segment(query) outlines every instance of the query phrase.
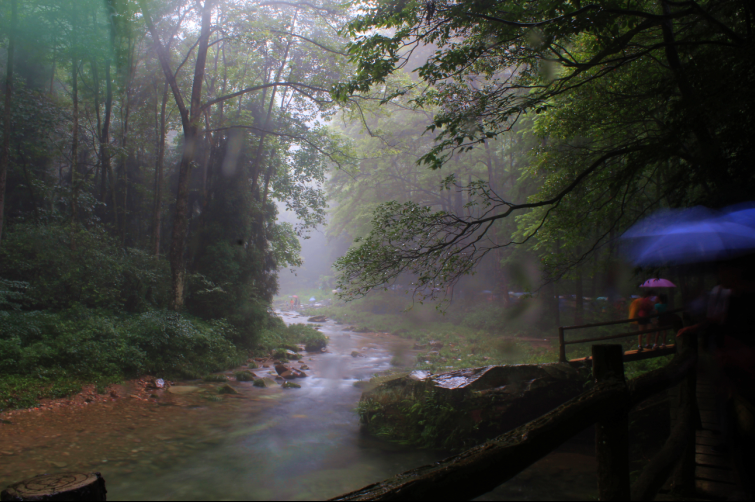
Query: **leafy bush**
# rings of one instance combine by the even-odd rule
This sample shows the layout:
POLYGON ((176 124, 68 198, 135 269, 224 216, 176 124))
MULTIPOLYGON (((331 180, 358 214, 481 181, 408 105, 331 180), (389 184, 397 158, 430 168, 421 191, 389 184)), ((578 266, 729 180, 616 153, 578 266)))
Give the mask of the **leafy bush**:
POLYGON ((0 410, 31 407, 36 405, 39 399, 64 397, 81 391, 81 382, 75 379, 64 378, 60 379, 51 379, 28 376, 8 375, 0 379, 0 410))
POLYGON ((327 337, 315 329, 310 326, 299 324, 287 326, 279 318, 273 318, 266 328, 262 329, 256 338, 255 343, 255 350, 263 353, 267 353, 283 348, 291 350, 297 350, 297 345, 304 344, 307 346, 316 346, 320 348, 327 346, 327 337))
MULTIPOLYGON (((102 228, 95 226, 89 229, 81 228, 72 233, 69 225, 59 223, 39 224, 20 223, 13 226, 3 237, 3 245, 0 249, 0 274, 4 285, 25 282, 23 298, 13 298, 7 293, 0 293, 0 309, 7 309, 8 298, 28 309, 64 309, 75 305, 138 312, 166 305, 170 281, 167 260, 156 260, 146 253, 134 249, 122 250, 102 228)), ((8 291, 5 286, 0 285, 0 290, 8 291)))
POLYGON ((241 363, 243 357, 229 340, 233 330, 228 324, 221 321, 207 322, 170 312, 158 311, 120 316, 115 316, 91 309, 75 308, 56 313, 47 311, 17 312, 0 312, 0 373, 48 378, 67 376, 94 378, 104 375, 132 376, 149 373, 180 377, 193 377, 228 368, 241 363))

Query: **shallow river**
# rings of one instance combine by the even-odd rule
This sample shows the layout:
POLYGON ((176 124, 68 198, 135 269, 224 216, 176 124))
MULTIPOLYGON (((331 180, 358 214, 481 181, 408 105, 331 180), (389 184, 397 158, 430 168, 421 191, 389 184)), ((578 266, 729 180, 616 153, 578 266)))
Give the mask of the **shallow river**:
MULTIPOLYGON (((241 394, 213 401, 217 384, 181 382, 201 389, 188 395, 161 394, 157 399, 120 398, 6 417, 12 424, 0 424, 0 488, 37 474, 78 470, 101 472, 106 480, 109 500, 325 499, 362 487, 408 469, 441 459, 444 453, 415 449, 381 441, 360 433, 355 407, 362 392, 353 383, 390 368, 391 358, 408 350, 408 342, 397 338, 341 332, 341 327, 329 322, 320 326, 330 340, 327 353, 305 356, 309 377, 297 380, 302 389, 256 388, 250 383, 231 383, 241 394), (355 349, 366 357, 350 357, 355 349)), ((595 460, 583 443, 559 449, 484 498, 490 500, 581 500, 595 495, 595 460)), ((285 322, 307 322, 295 314, 282 313, 285 322)), ((270 370, 254 370, 260 377, 270 370)))

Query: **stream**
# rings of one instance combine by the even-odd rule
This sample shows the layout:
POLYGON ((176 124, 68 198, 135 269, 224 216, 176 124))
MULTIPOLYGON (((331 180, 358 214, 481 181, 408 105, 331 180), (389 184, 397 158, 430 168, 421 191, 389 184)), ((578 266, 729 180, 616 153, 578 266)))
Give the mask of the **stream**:
MULTIPOLYGON (((330 321, 319 326, 330 339, 327 353, 305 356, 309 377, 296 380, 301 389, 257 388, 250 382, 230 382, 239 394, 215 398, 218 384, 193 381, 178 384, 195 388, 185 395, 161 392, 157 399, 121 398, 10 416, 10 424, 0 424, 0 488, 45 472, 100 471, 106 480, 109 500, 305 500, 330 498, 446 456, 443 452, 417 449, 383 441, 360 433, 358 417, 354 410, 362 391, 353 384, 390 368, 392 358, 410 351, 411 342, 397 337, 343 332, 341 327, 330 321), (351 357, 355 349, 365 357, 351 357)), ((594 455, 582 442, 564 446, 481 499, 488 500, 581 500, 594 497, 596 484, 594 455)), ((278 312, 287 323, 306 323, 306 317, 294 312, 278 312)), ((271 369, 253 371, 263 377, 271 369)))

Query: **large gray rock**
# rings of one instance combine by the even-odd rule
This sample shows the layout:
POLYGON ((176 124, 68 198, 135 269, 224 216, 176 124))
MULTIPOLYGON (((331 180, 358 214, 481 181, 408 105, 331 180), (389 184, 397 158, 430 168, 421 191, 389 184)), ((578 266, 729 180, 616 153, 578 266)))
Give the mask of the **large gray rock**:
POLYGON ((435 447, 457 448, 480 442, 527 423, 583 392, 591 374, 588 366, 565 363, 539 365, 491 366, 458 370, 434 374, 418 371, 382 382, 370 390, 363 392, 359 408, 362 425, 370 432, 390 435, 392 439, 435 447))

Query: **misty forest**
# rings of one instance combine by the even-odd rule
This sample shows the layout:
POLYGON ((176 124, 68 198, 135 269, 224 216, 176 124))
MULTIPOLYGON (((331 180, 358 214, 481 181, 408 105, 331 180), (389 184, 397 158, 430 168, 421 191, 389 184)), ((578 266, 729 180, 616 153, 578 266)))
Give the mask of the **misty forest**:
POLYGON ((1 0, 0 9, 0 459, 1 500, 29 500, 59 492, 71 500, 106 500, 139 500, 296 499, 669 500, 686 498, 752 500, 755 465, 755 333, 751 316, 755 287, 755 4, 746 0, 611 0, 590 4, 576 0, 373 0, 1 0))

